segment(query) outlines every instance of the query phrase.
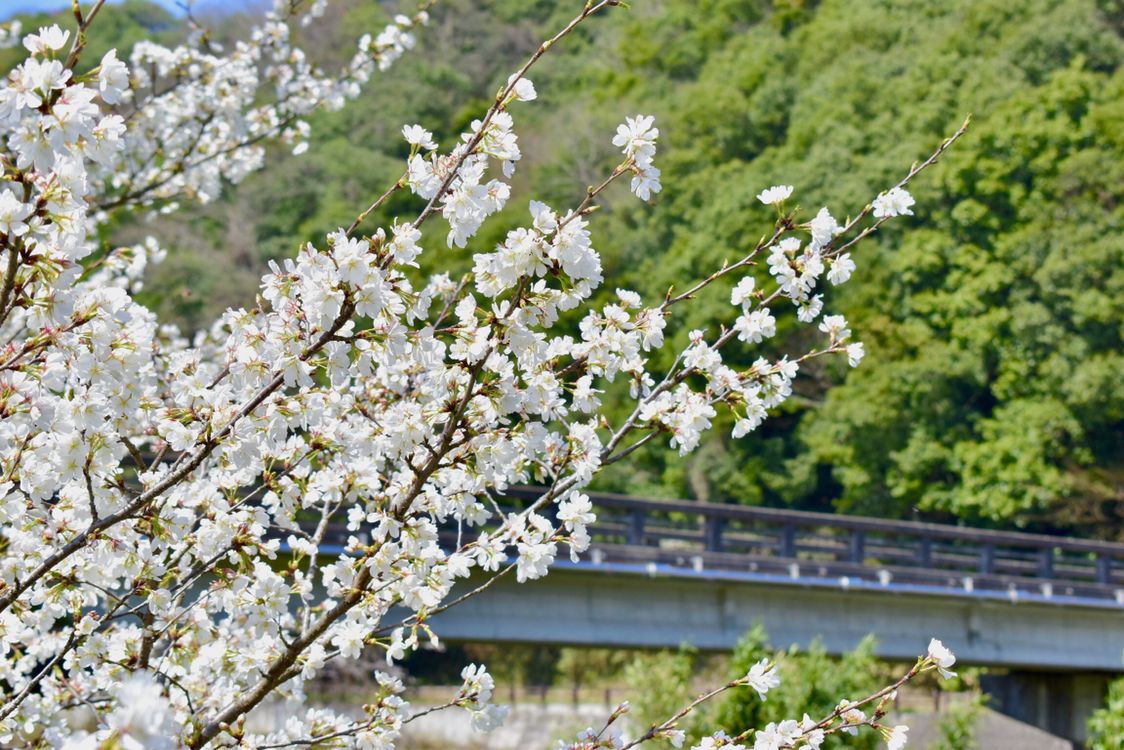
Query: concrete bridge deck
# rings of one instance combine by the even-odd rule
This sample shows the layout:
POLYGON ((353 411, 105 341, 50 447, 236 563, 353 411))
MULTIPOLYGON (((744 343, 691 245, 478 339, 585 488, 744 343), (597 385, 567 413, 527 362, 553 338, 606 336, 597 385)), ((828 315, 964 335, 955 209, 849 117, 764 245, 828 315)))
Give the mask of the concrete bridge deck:
MULTIPOLYGON (((1124 608, 1112 600, 1029 593, 1014 599, 1004 592, 878 581, 859 577, 825 578, 675 567, 663 564, 557 562, 545 579, 521 584, 508 577, 432 620, 435 631, 447 640, 536 642, 573 645, 674 648, 684 642, 705 650, 728 650, 759 620, 778 646, 807 645, 818 638, 830 654, 851 650, 870 632, 879 639, 878 655, 884 659, 911 661, 923 654, 931 637, 940 638, 957 656, 960 663, 1021 669, 1119 672, 1124 666, 1124 608)), ((482 578, 466 581, 463 591, 484 582, 482 578)))

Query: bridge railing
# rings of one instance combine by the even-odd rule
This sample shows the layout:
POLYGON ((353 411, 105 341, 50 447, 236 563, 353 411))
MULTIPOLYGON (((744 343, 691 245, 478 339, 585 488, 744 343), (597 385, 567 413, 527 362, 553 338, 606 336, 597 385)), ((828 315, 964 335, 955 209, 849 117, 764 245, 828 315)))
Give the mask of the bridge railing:
MULTIPOLYGON (((590 531, 593 543, 583 556, 589 561, 661 563, 704 570, 717 569, 786 574, 793 578, 829 577, 936 586, 1005 591, 1013 599, 1030 592, 1047 597, 1074 596, 1113 600, 1124 607, 1124 544, 1044 535, 974 529, 948 525, 748 506, 647 498, 607 493, 588 493, 598 515, 590 531)), ((517 486, 504 493, 510 502, 528 504, 540 497, 544 490, 517 486)), ((331 523, 325 542, 344 545, 351 534, 343 523, 331 523)), ((461 528, 444 535, 449 545, 470 540, 478 530, 461 528)), ((281 529, 274 532, 283 539, 287 534, 281 529)))
MULTIPOLYGON (((1075 596, 1113 599, 1124 605, 1124 544, 1031 534, 973 529, 948 525, 745 506, 643 498, 622 495, 589 493, 599 519, 589 530, 594 541, 585 557, 596 562, 652 562, 704 569, 721 569, 784 574, 794 578, 829 577, 960 588, 1003 591, 1013 598, 1030 593, 1042 596, 1075 596)), ((534 488, 516 488, 506 493, 511 497, 530 502, 542 493, 534 488)))
MULTIPOLYGON (((801 511, 678 500, 655 499, 604 493, 588 493, 598 517, 589 530, 593 542, 581 557, 595 563, 663 564, 699 571, 720 570, 781 575, 806 582, 809 578, 836 579, 843 585, 859 581, 1000 592, 1015 600, 1028 594, 1047 598, 1067 596, 1113 601, 1124 607, 1124 544, 1044 535, 974 529, 956 526, 801 511)), ((510 510, 528 507, 544 490, 518 486, 504 493, 510 510)), ((449 527, 442 532, 442 542, 451 546, 471 540, 480 529, 449 527)), ((326 541, 343 544, 351 533, 341 524, 332 524, 326 541)), ((542 511, 549 517, 554 507, 542 511)))

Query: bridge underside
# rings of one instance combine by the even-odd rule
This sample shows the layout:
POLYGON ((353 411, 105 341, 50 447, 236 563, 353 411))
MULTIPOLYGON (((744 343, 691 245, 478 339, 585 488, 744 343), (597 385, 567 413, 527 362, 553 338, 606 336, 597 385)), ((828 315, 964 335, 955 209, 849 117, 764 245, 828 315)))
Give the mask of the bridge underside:
MULTIPOLYGON (((925 653, 930 637, 937 637, 956 654, 959 663, 1036 670, 1120 672, 1124 663, 1124 607, 1111 603, 1066 597, 1009 599, 995 592, 937 589, 857 579, 805 578, 648 565, 565 563, 560 561, 544 579, 519 585, 511 575, 431 621, 436 634, 448 641, 529 642, 597 646, 674 648, 684 642, 704 650, 728 650, 759 619, 766 628, 775 647, 807 646, 818 637, 830 654, 851 650, 870 632, 878 638, 877 654, 883 659, 912 661, 925 653)), ((454 598, 484 580, 474 578, 454 591, 454 598)))

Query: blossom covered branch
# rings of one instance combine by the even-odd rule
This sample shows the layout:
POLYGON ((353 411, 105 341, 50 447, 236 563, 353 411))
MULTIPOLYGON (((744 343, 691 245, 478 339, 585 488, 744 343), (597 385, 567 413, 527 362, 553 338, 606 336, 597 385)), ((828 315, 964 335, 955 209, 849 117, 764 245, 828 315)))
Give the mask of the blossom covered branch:
MULTIPOLYGON (((587 219, 602 191, 624 176, 642 201, 661 191, 653 117, 628 118, 612 139, 624 158, 578 205, 562 211, 531 200, 527 225, 474 256, 473 274, 460 284, 441 274, 419 284, 413 274, 431 218, 441 215, 447 245, 465 248, 489 216, 505 206, 520 153, 512 109, 537 98, 527 74, 550 47, 615 0, 592 1, 509 79, 488 111, 446 151, 421 124, 403 127, 411 151, 398 185, 425 201, 414 218, 356 234, 381 197, 349 227, 303 247, 262 279, 263 309, 230 311, 190 342, 134 301, 146 267, 164 254, 156 239, 98 257, 94 230, 115 212, 215 197, 223 179, 235 181, 261 165, 265 138, 305 147, 309 111, 340 106, 414 42, 409 30, 426 19, 428 3, 360 43, 353 61, 337 76, 323 76, 289 40, 290 24, 310 22, 325 4, 280 1, 248 40, 224 56, 199 30, 177 50, 139 43, 126 64, 111 50, 86 77, 73 74, 89 12, 64 58, 70 33, 54 25, 22 38, 29 55, 0 90, 0 333, 0 653, 1 678, 11 689, 0 708, 0 742, 49 747, 301 746, 318 742, 361 747, 390 747, 410 714, 397 678, 378 672, 378 694, 361 721, 310 708, 271 735, 254 737, 243 728, 248 712, 272 695, 302 701, 304 684, 328 663, 376 646, 394 661, 433 636, 426 619, 447 606, 452 585, 475 568, 497 576, 512 566, 520 582, 544 576, 563 545, 575 560, 591 543, 592 505, 581 491, 603 467, 661 435, 683 454, 693 450, 721 407, 735 412, 737 438, 756 428, 789 394, 800 364, 812 357, 842 353, 856 366, 863 354, 841 315, 824 315, 819 280, 843 284, 856 269, 849 253, 859 218, 841 227, 825 208, 804 225, 783 210, 793 188, 771 187, 758 197, 779 209, 776 230, 746 257, 652 307, 622 288, 615 302, 594 310, 590 300, 604 280, 587 219), (745 276, 734 287, 732 324, 717 332, 695 331, 667 371, 653 371, 647 356, 662 346, 672 308, 685 303, 768 252, 769 278, 745 276), (721 354, 734 338, 751 345, 776 335, 773 302, 792 299, 800 319, 827 334, 823 348, 737 370, 721 354), (630 385, 629 416, 614 426, 601 413, 601 395, 619 376, 630 385), (534 482, 548 488, 531 508, 507 512, 494 500, 512 485, 534 482), (350 536, 342 556, 325 550, 327 528, 345 520, 350 536), (99 726, 91 735, 71 731, 68 710, 90 708, 99 726), (558 323, 563 312, 586 309, 576 332, 558 323), (455 527, 456 544, 442 547, 440 531, 455 527)), ((502 722, 486 670, 473 666, 452 705, 465 707, 481 731, 502 722)), ((860 212, 878 219, 859 238, 913 204, 904 186, 916 171, 860 212)), ((845 712, 785 738, 807 742, 845 712)), ((772 684, 764 667, 744 681, 764 694, 772 684)), ((921 664, 949 667, 951 657, 932 653, 921 664)), ((675 738, 671 723, 649 735, 675 738)), ((19 36, 8 26, 0 42, 19 36)))

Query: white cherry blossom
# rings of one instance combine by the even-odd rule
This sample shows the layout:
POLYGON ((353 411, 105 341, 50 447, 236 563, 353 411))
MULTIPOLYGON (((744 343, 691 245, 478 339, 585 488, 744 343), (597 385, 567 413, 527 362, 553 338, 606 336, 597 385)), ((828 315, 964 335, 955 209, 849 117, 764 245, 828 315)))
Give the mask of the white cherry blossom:
POLYGON ((896 187, 877 197, 872 204, 874 217, 893 217, 901 215, 912 215, 910 208, 915 202, 911 195, 904 188, 896 187))
POLYGON ((766 694, 769 690, 780 685, 780 680, 775 671, 775 665, 766 658, 755 664, 750 670, 745 679, 748 685, 758 692, 761 699, 765 700, 766 694))
POLYGON ((927 650, 927 658, 936 664, 941 675, 946 679, 956 675, 947 668, 955 664, 955 655, 938 639, 932 638, 927 650))
POLYGON ((887 750, 903 750, 907 744, 907 734, 909 727, 905 725, 898 725, 886 731, 885 736, 887 744, 887 750))
POLYGON ((619 126, 617 130, 617 135, 612 138, 613 144, 621 148, 626 157, 632 158, 639 169, 644 170, 650 165, 656 149, 655 143, 659 136, 659 129, 652 127, 655 117, 638 115, 634 118, 630 117, 626 118, 626 123, 619 126))
POLYGON ((776 205, 781 203, 788 199, 792 194, 794 186, 775 186, 765 190, 761 193, 757 195, 757 199, 764 204, 769 205, 776 205))
MULTIPOLYGON (((833 241, 845 231, 824 208, 808 225, 808 246, 785 227, 762 245, 771 274, 746 277, 758 250, 654 305, 627 288, 594 307, 604 274, 589 218, 602 188, 627 175, 642 201, 661 192, 653 116, 629 117, 612 138, 625 159, 582 203, 561 208, 530 200, 528 217, 497 246, 476 248, 473 273, 462 282, 440 273, 426 281, 414 275, 435 213, 447 244, 465 247, 511 196, 508 180, 522 157, 511 107, 538 99, 525 67, 447 152, 419 124, 402 127, 410 149, 403 182, 425 207, 387 227, 341 229, 297 249, 262 279, 259 308, 230 310, 190 340, 135 301, 147 268, 165 254, 157 239, 100 253, 102 231, 119 211, 174 210, 181 200, 207 201, 263 165, 269 139, 301 152, 308 145, 310 112, 341 107, 416 42, 412 30, 429 19, 424 8, 358 38, 354 56, 338 74, 318 72, 291 32, 324 14, 325 0, 305 5, 278 0, 247 38, 222 51, 199 28, 177 48, 138 42, 126 63, 109 51, 93 74, 77 79, 59 58, 71 34, 55 25, 23 38, 29 54, 0 89, 0 145, 8 164, 0 196, 0 331, 8 345, 0 355, 0 512, 6 545, 0 558, 0 662, 12 693, 0 707, 0 742, 11 743, 20 727, 35 726, 45 747, 311 746, 333 735, 358 747, 391 749, 411 711, 396 677, 377 671, 378 696, 360 722, 325 709, 303 708, 272 734, 240 733, 245 714, 272 694, 304 700, 304 684, 330 663, 378 650, 390 663, 436 638, 427 620, 476 569, 493 576, 512 566, 519 582, 546 576, 563 544, 574 561, 589 547, 595 508, 583 490, 603 467, 661 432, 682 455, 691 452, 724 408, 735 414, 735 437, 756 429, 791 393, 801 363, 811 356, 844 353, 855 366, 864 354, 839 315, 822 316, 830 348, 740 367, 724 358, 730 340, 753 344, 777 335, 771 300, 787 295, 804 323, 820 318, 824 296, 812 294, 821 276, 842 284, 856 269, 848 254, 834 255, 833 241), (676 309, 735 271, 732 324, 699 332, 660 370, 648 361, 675 334, 676 309), (535 505, 507 513, 494 501, 512 486, 531 483, 545 488, 535 505), (91 734, 70 732, 64 710, 76 698, 100 706, 91 734), (611 424, 600 403, 620 376, 631 414, 611 424), (328 527, 346 528, 344 540, 328 540, 328 527)), ((487 731, 502 723, 507 709, 489 703, 495 685, 483 667, 469 666, 452 704, 468 709, 473 729, 487 731)), ((825 730, 783 721, 759 731, 758 743, 791 736, 817 748, 825 730)), ((876 200, 876 217, 908 212, 913 199, 897 188, 876 200)), ((778 678, 761 663, 744 680, 763 696, 778 678)), ((954 657, 935 640, 927 658, 945 674, 954 657)), ((611 728, 586 739, 619 748, 623 736, 611 728)), ((743 748, 719 731, 703 741, 707 747, 743 748)), ((601 0, 584 8, 576 23, 615 3, 601 0)), ((19 28, 0 24, 0 44, 15 42, 19 28)), ((785 201, 792 191, 784 186, 762 196, 785 201)), ((684 734, 668 725, 663 735, 682 745, 684 734)))
POLYGON ((116 49, 112 49, 103 57, 99 67, 98 80, 102 100, 108 104, 115 104, 121 101, 122 95, 128 88, 128 67, 116 57, 116 49))
POLYGON ((62 29, 55 23, 50 27, 39 27, 39 34, 29 34, 23 38, 24 47, 34 55, 50 54, 63 48, 70 37, 70 31, 62 29))

